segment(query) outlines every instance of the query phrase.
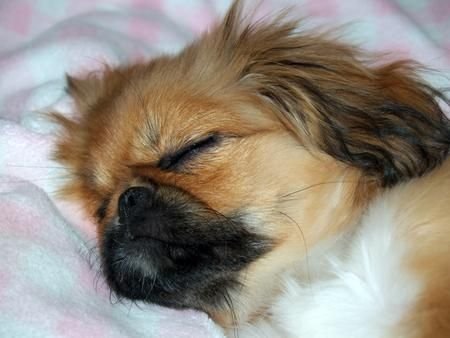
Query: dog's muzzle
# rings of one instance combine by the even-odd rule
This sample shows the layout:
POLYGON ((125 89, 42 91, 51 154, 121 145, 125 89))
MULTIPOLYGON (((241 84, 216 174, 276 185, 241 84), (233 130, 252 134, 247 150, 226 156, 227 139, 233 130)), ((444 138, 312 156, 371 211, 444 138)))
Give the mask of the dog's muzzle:
POLYGON ((105 275, 111 288, 119 295, 135 300, 142 300, 176 308, 188 307, 202 309, 222 304, 225 290, 238 285, 238 275, 243 268, 269 250, 271 244, 269 240, 260 235, 249 232, 241 220, 242 214, 229 215, 225 216, 213 210, 190 194, 175 187, 149 184, 143 186, 131 187, 122 193, 118 202, 118 218, 106 228, 102 241, 102 257, 105 275))

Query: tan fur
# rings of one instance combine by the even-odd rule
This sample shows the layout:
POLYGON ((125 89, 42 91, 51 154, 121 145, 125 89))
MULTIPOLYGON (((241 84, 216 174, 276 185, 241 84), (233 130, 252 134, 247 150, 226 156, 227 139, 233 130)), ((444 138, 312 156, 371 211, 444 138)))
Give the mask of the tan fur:
MULTIPOLYGON (((405 61, 378 66, 364 60, 362 53, 325 35, 293 32, 299 23, 278 18, 271 23, 250 25, 241 22, 240 3, 236 2, 222 23, 174 57, 164 56, 148 62, 104 71, 84 79, 68 78, 68 89, 75 100, 79 115, 75 121, 54 113, 54 118, 64 127, 55 157, 71 168, 72 178, 62 193, 81 203, 91 216, 107 201, 106 217, 99 223, 98 232, 100 238, 107 225, 117 214, 117 198, 127 188, 138 183, 137 177, 145 176, 156 182, 181 188, 224 215, 243 206, 253 212, 248 226, 275 240, 276 246, 265 257, 251 264, 242 274, 243 290, 232 295, 239 322, 245 322, 261 314, 279 290, 275 276, 304 258, 307 251, 319 243, 351 230, 372 198, 385 188, 428 172, 443 161, 449 149, 447 123, 437 103, 438 92, 420 80, 414 63, 405 61), (224 135, 224 141, 219 148, 198 157, 184 171, 170 172, 156 167, 160 157, 212 132, 224 135)), ((437 337, 449 327, 444 318, 449 314, 450 300, 449 238, 448 213, 450 181, 448 160, 442 169, 406 188, 397 196, 409 211, 404 224, 406 237, 412 241, 416 249, 411 255, 411 269, 427 281, 427 289, 410 318, 405 319, 405 325, 422 337, 437 337)), ((223 326, 232 326, 232 316, 226 309, 204 309, 223 326)))
POLYGON ((402 186, 397 187, 385 197, 398 211, 396 218, 396 230, 400 239, 405 242, 408 248, 407 264, 409 269, 424 286, 419 298, 413 308, 402 322, 399 328, 398 336, 419 338, 432 337, 450 337, 450 331, 450 226, 450 214, 449 210, 450 200, 450 162, 448 159, 443 166, 425 177, 410 182, 402 186))

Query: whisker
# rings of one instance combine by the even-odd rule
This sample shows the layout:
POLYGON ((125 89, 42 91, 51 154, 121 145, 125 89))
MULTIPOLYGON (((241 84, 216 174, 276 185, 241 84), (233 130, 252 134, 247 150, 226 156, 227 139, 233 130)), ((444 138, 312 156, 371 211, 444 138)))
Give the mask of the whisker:
POLYGON ((99 289, 99 284, 101 280, 103 286, 105 285, 105 281, 103 277, 102 270, 102 264, 98 246, 96 238, 91 238, 84 242, 84 245, 87 250, 80 249, 79 252, 80 256, 84 258, 88 265, 90 270, 95 270, 95 275, 93 279, 93 288, 97 293, 99 289))
POLYGON ((225 302, 230 311, 232 321, 233 333, 233 334, 235 338, 239 338, 238 326, 238 322, 236 313, 234 307, 232 299, 227 289, 225 289, 223 294, 225 302))
POLYGON ((36 168, 53 169, 62 169, 69 170, 72 168, 60 166, 44 166, 26 165, 10 164, 6 164, 6 166, 10 167, 25 168, 36 168))
POLYGON ((311 287, 312 284, 312 280, 310 270, 309 254, 309 250, 307 244, 306 238, 302 229, 298 223, 290 216, 288 214, 281 211, 278 211, 278 213, 284 216, 294 224, 295 224, 299 231, 301 235, 305 250, 305 254, 306 270, 308 283, 311 287))
POLYGON ((146 294, 144 298, 146 300, 147 300, 150 294, 153 290, 156 284, 157 277, 157 273, 155 270, 155 274, 152 280, 152 283, 150 287, 148 292, 146 294))
POLYGON ((141 311, 145 311, 144 310, 141 306, 142 303, 137 301, 134 301, 134 305, 141 311))
POLYGON ((98 270, 97 270, 94 277, 93 282, 94 289, 95 289, 97 293, 99 289, 99 283, 101 280, 103 286, 105 285, 105 281, 103 277, 102 271, 98 270))
POLYGON ((122 264, 124 260, 125 262, 126 258, 127 257, 122 257, 118 259, 111 263, 111 266, 117 266, 122 264))
POLYGON ((116 293, 111 289, 110 288, 109 300, 111 305, 123 304, 123 300, 121 296, 116 293))
POLYGON ((94 268, 96 264, 94 264, 99 257, 98 254, 98 249, 96 241, 96 239, 92 238, 84 242, 84 246, 85 250, 80 249, 79 252, 82 257, 86 260, 90 268, 94 268))
POLYGON ((127 316, 130 316, 131 311, 133 306, 134 305, 136 304, 135 301, 127 301, 128 305, 128 311, 127 316))
POLYGON ((51 197, 56 196, 61 193, 61 189, 58 189, 54 190, 49 190, 51 191, 45 190, 46 194, 50 196, 51 197))
POLYGON ((337 181, 331 181, 321 182, 313 184, 307 186, 294 191, 281 196, 280 199, 285 199, 283 198, 289 197, 298 193, 300 193, 306 191, 310 189, 324 185, 332 184, 349 183, 357 183, 354 181, 339 180, 337 181))
POLYGON ((56 180, 63 179, 67 179, 71 177, 67 175, 63 176, 57 176, 49 177, 33 178, 29 179, 25 178, 21 179, 19 178, 14 179, 10 179, 6 178, 0 179, 0 184, 3 183, 7 184, 8 183, 18 183, 26 181, 30 182, 39 181, 56 180))

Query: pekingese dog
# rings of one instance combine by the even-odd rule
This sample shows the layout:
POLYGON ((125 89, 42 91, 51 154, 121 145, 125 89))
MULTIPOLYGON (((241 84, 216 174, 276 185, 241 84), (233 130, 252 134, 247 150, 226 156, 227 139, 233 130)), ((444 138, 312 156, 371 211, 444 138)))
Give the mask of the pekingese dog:
POLYGON ((82 78, 68 77, 68 91, 76 102, 77 118, 53 114, 62 127, 55 158, 71 169, 71 179, 63 190, 64 196, 76 199, 98 223, 98 238, 105 277, 116 295, 175 308, 194 308, 205 312, 232 335, 236 328, 240 337, 366 337, 450 337, 450 162, 447 158, 450 144, 450 124, 442 110, 446 97, 419 77, 419 67, 412 61, 380 62, 327 34, 299 31, 298 22, 281 16, 251 24, 243 18, 241 2, 235 2, 221 23, 175 55, 165 55, 146 62, 113 68, 82 78))

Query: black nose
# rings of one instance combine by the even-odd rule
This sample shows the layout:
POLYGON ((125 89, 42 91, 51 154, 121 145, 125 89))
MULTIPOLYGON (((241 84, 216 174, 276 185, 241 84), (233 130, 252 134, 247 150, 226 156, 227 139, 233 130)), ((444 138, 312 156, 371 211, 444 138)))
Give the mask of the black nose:
POLYGON ((152 197, 154 193, 154 189, 151 187, 131 187, 121 194, 118 202, 119 216, 121 223, 127 223, 131 221, 135 216, 141 213, 145 209, 151 207, 152 197))

